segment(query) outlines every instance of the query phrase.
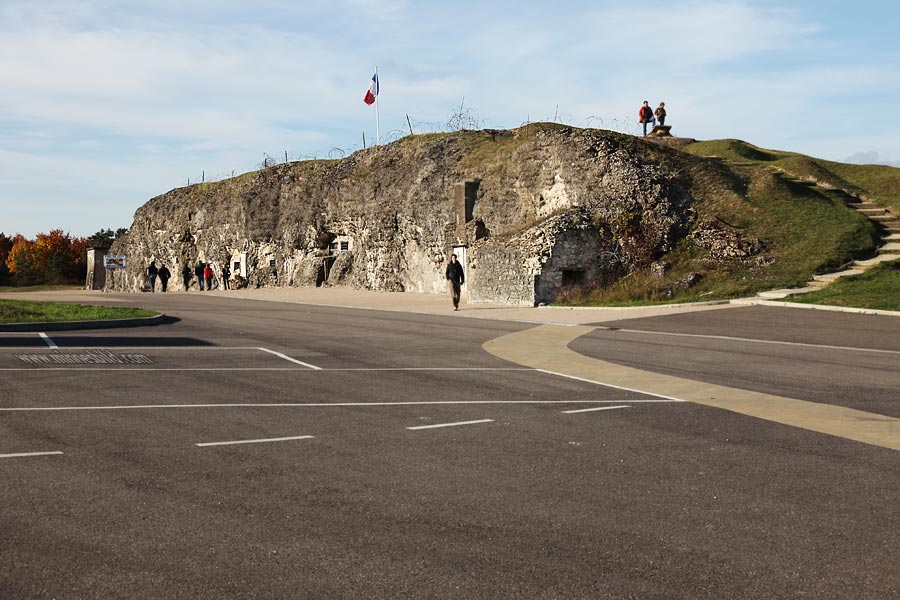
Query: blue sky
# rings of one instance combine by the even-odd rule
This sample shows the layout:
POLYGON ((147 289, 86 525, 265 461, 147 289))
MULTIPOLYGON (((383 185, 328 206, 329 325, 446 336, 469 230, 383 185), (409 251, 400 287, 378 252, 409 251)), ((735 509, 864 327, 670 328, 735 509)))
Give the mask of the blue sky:
POLYGON ((102 228, 129 227, 135 210, 149 198, 205 176, 213 180, 258 168, 267 154, 278 160, 346 155, 375 138, 374 110, 361 101, 376 64, 381 78, 381 138, 394 139, 406 131, 408 113, 416 132, 442 130, 461 102, 482 127, 513 128, 529 121, 554 119, 578 126, 598 126, 630 132, 641 101, 666 102, 674 134, 700 139, 739 138, 764 147, 796 151, 835 160, 900 165, 900 127, 896 108, 900 87, 900 46, 895 31, 900 9, 894 2, 723 0, 615 2, 417 2, 401 0, 258 0, 0 1, 0 232, 30 235, 56 228, 87 236, 102 228))

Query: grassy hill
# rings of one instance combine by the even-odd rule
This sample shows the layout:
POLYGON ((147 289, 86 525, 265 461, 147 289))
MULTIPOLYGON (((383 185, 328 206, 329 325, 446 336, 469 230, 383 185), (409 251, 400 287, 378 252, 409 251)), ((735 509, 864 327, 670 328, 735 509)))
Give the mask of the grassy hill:
POLYGON ((847 206, 848 192, 900 212, 900 169, 880 166, 843 164, 792 153, 762 149, 739 140, 714 140, 693 143, 676 150, 654 154, 653 159, 677 171, 686 182, 694 199, 698 221, 707 220, 725 224, 742 235, 761 240, 768 261, 715 261, 689 236, 681 240, 672 251, 658 259, 672 265, 664 278, 655 277, 649 269, 632 273, 608 289, 573 292, 564 297, 565 303, 606 305, 709 300, 752 295, 761 290, 802 286, 813 274, 833 271, 855 259, 873 255, 879 239, 878 230, 870 220, 858 214, 847 206), (701 283, 681 290, 676 283, 693 272, 702 275, 701 283))

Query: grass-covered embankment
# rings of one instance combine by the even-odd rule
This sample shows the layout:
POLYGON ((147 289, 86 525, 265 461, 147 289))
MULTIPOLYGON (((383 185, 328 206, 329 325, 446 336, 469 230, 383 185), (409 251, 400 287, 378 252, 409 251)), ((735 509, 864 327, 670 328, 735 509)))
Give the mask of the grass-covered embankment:
POLYGON ((76 304, 66 304, 47 302, 25 301, 0 299, 0 324, 48 322, 83 321, 125 319, 149 317, 159 314, 153 311, 138 308, 122 307, 112 307, 76 304))
MULTIPOLYGON (((659 163, 675 169, 686 182, 692 197, 698 221, 709 220, 725 225, 745 237, 758 239, 764 245, 759 260, 711 260, 709 251, 699 246, 690 235, 680 239, 672 250, 656 259, 671 265, 664 278, 655 277, 647 267, 631 273, 606 288, 583 290, 565 290, 556 303, 574 305, 632 305, 713 300, 750 296, 765 290, 803 286, 813 274, 835 271, 854 259, 870 256, 877 246, 879 235, 874 223, 847 206, 842 196, 833 190, 802 182, 768 167, 780 153, 765 151, 734 140, 695 143, 686 147, 689 155, 678 153, 660 154, 659 163), (700 273, 700 282, 686 288, 677 284, 690 273, 700 273), (722 156, 722 161, 699 158, 708 155, 722 156)), ((895 172, 900 186, 900 169, 885 168, 895 172)))
POLYGON ((791 296, 785 300, 799 303, 828 305, 881 310, 900 311, 900 259, 878 265, 858 275, 843 277, 821 290, 801 295, 791 296))

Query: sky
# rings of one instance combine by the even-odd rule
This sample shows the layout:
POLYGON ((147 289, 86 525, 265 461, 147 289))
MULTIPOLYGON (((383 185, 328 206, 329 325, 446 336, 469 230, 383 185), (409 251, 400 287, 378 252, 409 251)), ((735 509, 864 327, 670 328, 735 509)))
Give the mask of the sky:
POLYGON ((900 118, 896 111, 900 85, 899 4, 892 1, 781 0, 505 1, 416 2, 411 0, 77 0, 0 0, 0 232, 33 235, 59 228, 78 236, 130 226, 134 211, 152 197, 191 182, 215 180, 257 169, 267 156, 279 161, 346 156, 376 139, 375 109, 361 101, 377 66, 381 85, 378 106, 382 143, 409 133, 408 119, 415 133, 448 130, 453 114, 464 114, 469 127, 510 128, 538 120, 636 133, 635 118, 642 101, 666 102, 672 134, 699 139, 739 138, 765 148, 794 151, 838 161, 900 165, 900 118))

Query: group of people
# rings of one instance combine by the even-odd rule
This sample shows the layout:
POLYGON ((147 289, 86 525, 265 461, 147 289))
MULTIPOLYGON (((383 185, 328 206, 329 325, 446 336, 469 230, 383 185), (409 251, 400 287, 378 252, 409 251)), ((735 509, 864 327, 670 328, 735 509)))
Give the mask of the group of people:
MULTIPOLYGON (((212 290, 215 274, 210 263, 198 262, 193 271, 189 265, 185 264, 182 270, 183 285, 186 291, 190 289, 192 277, 196 275, 199 290, 212 290)), ((154 293, 157 279, 159 279, 162 292, 166 292, 171 273, 165 265, 157 266, 152 260, 146 271, 149 281, 149 292, 154 293)), ((228 290, 231 273, 226 260, 221 270, 221 283, 223 289, 228 290)))
POLYGON ((649 101, 645 100, 639 111, 639 122, 643 124, 643 135, 647 137, 647 124, 650 123, 655 125, 658 120, 659 126, 664 126, 666 117, 665 102, 660 102, 659 106, 654 111, 649 105, 649 101))
MULTIPOLYGON (((461 293, 461 287, 465 280, 464 270, 459 262, 456 254, 452 254, 445 271, 445 275, 449 285, 454 310, 458 310, 461 293)), ((213 285, 214 273, 210 263, 198 262, 193 271, 186 263, 182 270, 184 289, 189 290, 192 276, 197 276, 199 290, 204 291, 204 282, 206 290, 211 290, 213 285)), ((171 273, 164 264, 158 268, 153 260, 147 268, 150 292, 154 294, 157 277, 161 283, 161 292, 166 292, 171 273)), ((221 270, 221 280, 223 289, 228 290, 231 272, 226 261, 221 270)))

